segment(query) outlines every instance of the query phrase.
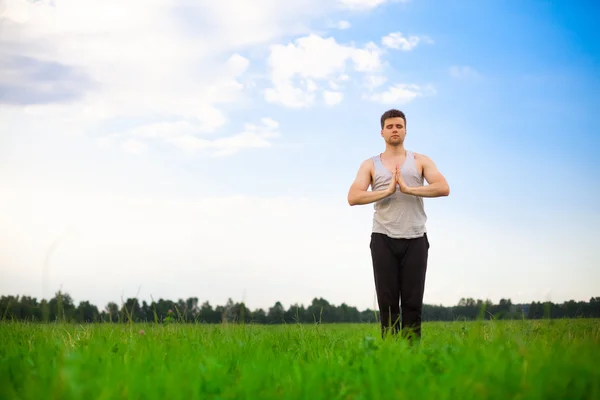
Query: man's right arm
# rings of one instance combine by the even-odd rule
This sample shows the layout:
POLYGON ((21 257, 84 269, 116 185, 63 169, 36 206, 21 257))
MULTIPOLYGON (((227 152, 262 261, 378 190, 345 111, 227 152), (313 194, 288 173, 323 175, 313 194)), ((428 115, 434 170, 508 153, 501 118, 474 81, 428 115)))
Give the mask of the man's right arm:
POLYGON ((354 181, 349 189, 348 198, 349 206, 370 204, 386 197, 393 193, 389 187, 384 190, 372 191, 367 191, 372 181, 372 176, 371 172, 372 168, 372 160, 369 159, 363 162, 360 166, 354 181))

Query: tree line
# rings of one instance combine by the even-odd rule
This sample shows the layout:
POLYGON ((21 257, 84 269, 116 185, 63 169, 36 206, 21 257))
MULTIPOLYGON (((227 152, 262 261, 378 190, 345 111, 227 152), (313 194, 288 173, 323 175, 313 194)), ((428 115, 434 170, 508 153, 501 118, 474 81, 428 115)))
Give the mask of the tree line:
MULTIPOLYGON (((108 322, 152 322, 156 323, 175 322, 221 323, 228 322, 268 324, 313 323, 373 323, 378 321, 378 311, 370 309, 361 310, 343 303, 337 306, 322 298, 314 298, 308 306, 293 304, 286 309, 279 301, 266 310, 260 309, 249 310, 243 302, 235 302, 231 299, 224 305, 213 306, 207 301, 200 303, 197 297, 193 297, 176 301, 161 299, 148 303, 144 300, 140 303, 137 298, 129 298, 120 305, 115 302, 109 302, 103 310, 87 301, 81 301, 77 305, 70 295, 59 291, 49 300, 41 300, 28 296, 1 296, 0 301, 0 316, 2 321, 53 322, 57 321, 79 323, 108 322)), ((551 302, 535 302, 524 304, 513 304, 510 299, 502 299, 497 303, 469 298, 462 298, 456 306, 424 305, 422 317, 423 321, 443 321, 489 319, 532 319, 555 318, 600 318, 600 297, 592 297, 588 302, 571 300, 560 304, 551 302)))

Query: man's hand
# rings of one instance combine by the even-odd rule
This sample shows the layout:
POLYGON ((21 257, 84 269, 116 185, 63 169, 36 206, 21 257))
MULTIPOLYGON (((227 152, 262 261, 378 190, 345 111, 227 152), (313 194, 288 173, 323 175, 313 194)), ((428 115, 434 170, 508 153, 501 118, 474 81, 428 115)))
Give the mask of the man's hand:
POLYGON ((348 195, 348 202, 350 206, 370 204, 378 201, 391 195, 397 191, 397 174, 395 174, 387 188, 380 190, 369 191, 368 188, 372 184, 373 164, 373 160, 369 159, 362 163, 357 173, 356 177, 349 190, 348 195))
POLYGON ((401 192, 405 194, 409 194, 410 189, 403 179, 402 175, 399 169, 398 165, 397 164, 395 174, 396 178, 395 180, 399 186, 401 192))
POLYGON ((407 186, 403 180, 401 175, 399 175, 398 182, 401 192, 410 195, 421 197, 437 197, 448 196, 450 192, 449 186, 444 176, 440 172, 433 161, 429 157, 419 154, 417 154, 418 162, 423 165, 423 175, 428 184, 423 186, 407 186))
POLYGON ((397 163, 395 169, 393 172, 393 176, 391 180, 389 185, 386 190, 387 194, 390 195, 394 194, 397 190, 397 186, 399 182, 399 177, 401 180, 401 175, 399 170, 399 166, 397 163))

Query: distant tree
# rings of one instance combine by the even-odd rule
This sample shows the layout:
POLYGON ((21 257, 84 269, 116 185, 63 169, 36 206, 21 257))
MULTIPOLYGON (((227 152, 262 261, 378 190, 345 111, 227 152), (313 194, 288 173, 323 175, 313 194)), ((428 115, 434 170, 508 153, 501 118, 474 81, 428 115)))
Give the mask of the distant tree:
MULTIPOLYGON (((76 307, 70 295, 59 290, 50 300, 43 299, 39 301, 31 296, 0 296, 0 318, 5 321, 56 322, 89 323, 98 321, 107 323, 148 322, 162 323, 168 320, 183 323, 251 323, 255 324, 332 323, 376 323, 380 318, 377 310, 366 309, 361 311, 345 303, 336 306, 322 298, 314 298, 308 306, 296 303, 285 309, 282 303, 278 301, 266 311, 260 308, 251 311, 244 302, 234 302, 230 297, 226 304, 213 307, 207 300, 200 305, 197 297, 191 297, 185 300, 179 298, 176 302, 166 299, 160 299, 149 304, 144 300, 140 305, 138 298, 129 298, 119 306, 116 302, 109 302, 102 311, 88 301, 82 299, 76 307)), ((454 306, 430 305, 426 303, 423 307, 423 321, 441 321, 487 319, 500 319, 581 318, 600 318, 600 297, 591 297, 589 302, 569 300, 560 304, 556 303, 535 301, 525 304, 515 304, 508 298, 502 298, 497 305, 489 300, 463 298, 454 306)))
POLYGON ((108 321, 111 322, 117 322, 121 320, 120 316, 119 309, 118 305, 114 302, 109 302, 107 305, 105 310, 108 315, 108 321))
POLYGON ((76 318, 77 322, 94 322, 98 321, 100 316, 97 307, 93 305, 88 301, 81 301, 78 306, 76 310, 76 318))
POLYGON ((270 323, 281 323, 285 322, 285 310, 282 304, 278 301, 277 301, 273 307, 269 308, 267 316, 267 322, 270 323))
POLYGON ((74 320, 75 312, 75 306, 72 297, 67 293, 63 293, 60 291, 55 294, 55 295, 48 303, 49 306, 50 318, 51 321, 59 321, 70 322, 74 320))

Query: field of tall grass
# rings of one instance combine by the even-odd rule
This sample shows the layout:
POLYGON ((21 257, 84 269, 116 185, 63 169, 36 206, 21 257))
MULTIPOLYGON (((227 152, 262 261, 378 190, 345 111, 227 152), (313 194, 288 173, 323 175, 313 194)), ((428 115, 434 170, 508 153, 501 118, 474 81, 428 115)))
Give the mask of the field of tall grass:
POLYGON ((440 323, 424 323, 422 341, 410 347, 404 340, 381 340, 377 324, 245 325, 227 324, 213 325, 191 324, 41 324, 17 322, 0 322, 0 399, 328 399, 600 399, 600 319, 561 319, 530 321, 487 321, 440 323))

